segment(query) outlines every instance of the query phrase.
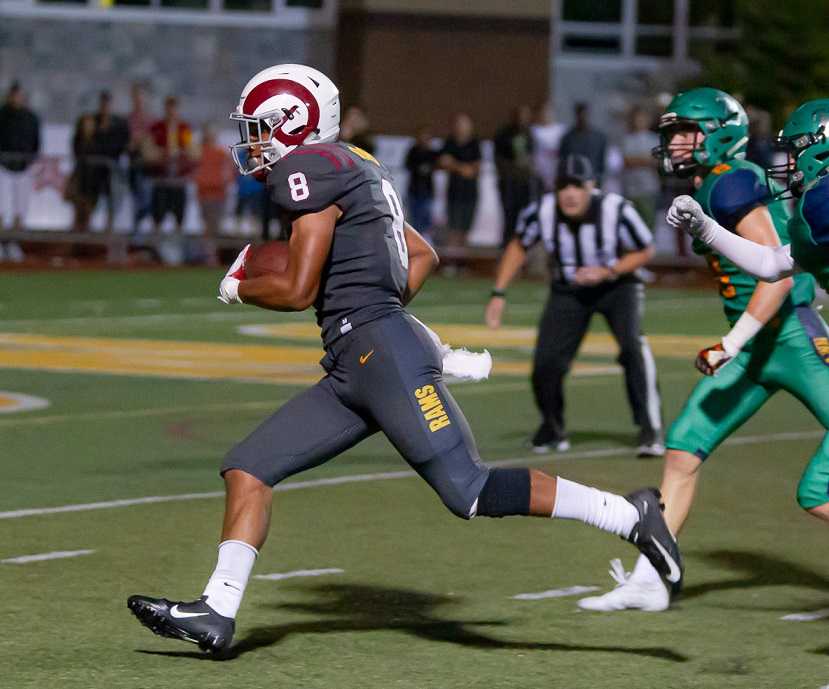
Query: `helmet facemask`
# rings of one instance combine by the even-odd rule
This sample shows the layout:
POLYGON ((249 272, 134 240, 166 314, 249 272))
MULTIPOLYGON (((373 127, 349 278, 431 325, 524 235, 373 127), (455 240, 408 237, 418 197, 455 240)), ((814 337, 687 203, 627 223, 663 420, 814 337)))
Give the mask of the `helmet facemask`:
POLYGON ((659 129, 660 145, 652 149, 652 155, 657 159, 660 174, 675 176, 681 179, 687 179, 699 173, 700 169, 706 165, 708 153, 703 143, 704 139, 704 134, 698 121, 690 119, 676 117, 673 113, 667 113, 660 118, 659 129), (694 133, 693 142, 687 143, 672 142, 677 134, 694 133))
POLYGON ((230 119, 238 123, 240 132, 240 141, 230 147, 233 159, 242 175, 253 175, 260 176, 295 147, 304 143, 320 131, 311 125, 301 114, 302 109, 294 106, 290 108, 282 108, 256 115, 248 115, 238 112, 231 113, 230 119))
POLYGON ((827 142, 825 131, 825 125, 820 125, 816 132, 808 132, 796 135, 784 136, 782 130, 775 141, 775 150, 787 154, 787 162, 767 167, 767 182, 772 193, 777 198, 798 198, 815 182, 814 178, 808 186, 803 163, 815 162, 817 167, 821 168, 814 177, 822 177, 828 171, 823 165, 829 155, 826 151, 817 152, 813 157, 815 161, 807 161, 801 157, 812 146, 825 146, 827 142))

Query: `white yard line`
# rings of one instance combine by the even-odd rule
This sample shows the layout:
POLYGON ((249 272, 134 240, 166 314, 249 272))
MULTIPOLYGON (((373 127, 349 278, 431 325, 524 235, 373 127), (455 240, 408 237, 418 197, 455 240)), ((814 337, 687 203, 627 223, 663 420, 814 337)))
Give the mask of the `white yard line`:
POLYGON ((0 414, 9 414, 24 411, 30 411, 44 409, 50 406, 49 400, 35 396, 0 390, 0 414), (12 400, 13 404, 4 404, 2 402, 12 400))
POLYGON ((784 621, 791 621, 802 622, 813 621, 829 617, 829 608, 806 613, 796 613, 783 616, 780 619, 784 621))
MULTIPOLYGON (((0 520, 63 513, 127 507, 137 505, 216 498, 224 496, 224 491, 207 492, 160 496, 153 496, 42 508, 32 508, 0 512, 0 520)), ((626 455, 631 455, 634 450, 628 447, 613 447, 563 453, 559 454, 533 455, 489 462, 488 466, 501 467, 524 464, 529 465, 542 464, 552 462, 561 463, 569 460, 626 455)), ((319 479, 281 483, 274 488, 274 492, 282 492, 327 486, 410 478, 417 474, 410 470, 351 475, 319 479)), ((811 431, 809 432, 794 432, 737 437, 726 441, 724 445, 759 444, 777 441, 784 441, 814 438, 822 436, 824 431, 811 431)))
POLYGON ((553 589, 535 593, 525 593, 514 595, 511 599, 527 601, 532 601, 552 598, 556 598, 579 595, 599 590, 599 587, 593 586, 587 586, 578 585, 559 589, 553 589))
POLYGON ((262 409, 271 409, 275 410, 288 398, 276 396, 273 400, 255 401, 185 406, 150 408, 127 410, 100 411, 83 413, 46 415, 32 417, 0 419, 0 428, 8 426, 33 425, 43 425, 53 423, 85 421, 85 420, 97 422, 102 420, 151 417, 177 414, 218 412, 230 410, 247 409, 257 410, 262 409))
POLYGON ((22 564, 57 559, 62 559, 75 557, 92 554, 96 550, 88 549, 83 550, 69 551, 56 551, 45 553, 21 556, 0 560, 0 564, 22 564))
POLYGON ((340 574, 344 573, 344 569, 334 568, 326 568, 324 569, 298 570, 282 573, 275 573, 259 575, 254 575, 253 578, 260 580, 279 581, 291 578, 302 577, 314 577, 335 574, 340 574))

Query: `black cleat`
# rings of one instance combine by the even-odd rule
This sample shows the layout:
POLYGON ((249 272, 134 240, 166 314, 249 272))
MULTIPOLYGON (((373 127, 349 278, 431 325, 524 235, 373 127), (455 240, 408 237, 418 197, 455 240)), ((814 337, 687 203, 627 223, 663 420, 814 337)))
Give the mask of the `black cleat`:
POLYGON ((234 633, 235 621, 216 613, 205 601, 206 597, 202 596, 199 600, 191 602, 177 602, 137 595, 128 598, 128 607, 143 625, 160 636, 188 641, 197 644, 201 650, 214 654, 220 654, 228 648, 234 633))
POLYGON ((626 499, 636 508, 639 514, 639 520, 627 539, 643 553, 659 573, 671 586, 673 595, 681 590, 683 574, 683 566, 681 554, 676 540, 670 532, 665 522, 662 512, 664 508, 660 501, 661 493, 655 488, 644 488, 627 495, 626 499))

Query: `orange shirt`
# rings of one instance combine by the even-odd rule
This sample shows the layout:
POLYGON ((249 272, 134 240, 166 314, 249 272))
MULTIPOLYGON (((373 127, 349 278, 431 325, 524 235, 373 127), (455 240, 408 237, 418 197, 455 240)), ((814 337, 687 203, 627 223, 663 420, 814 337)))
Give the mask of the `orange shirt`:
POLYGON ((199 200, 218 201, 224 200, 228 186, 233 180, 233 165, 225 147, 212 145, 203 147, 200 160, 194 175, 194 179, 198 192, 199 200))

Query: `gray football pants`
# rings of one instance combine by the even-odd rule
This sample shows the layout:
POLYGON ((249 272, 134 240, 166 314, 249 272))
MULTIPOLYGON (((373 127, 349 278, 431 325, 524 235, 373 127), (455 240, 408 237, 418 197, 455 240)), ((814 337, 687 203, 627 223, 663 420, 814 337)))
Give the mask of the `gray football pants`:
POLYGON ((421 326, 404 312, 397 312, 361 326, 335 341, 322 361, 327 375, 315 385, 292 398, 228 453, 220 470, 240 469, 273 486, 288 477, 326 462, 378 431, 382 432, 413 469, 432 487, 453 514, 467 519, 489 475, 489 470, 481 463, 475 442, 465 417, 442 380, 441 363, 438 351, 421 326))

